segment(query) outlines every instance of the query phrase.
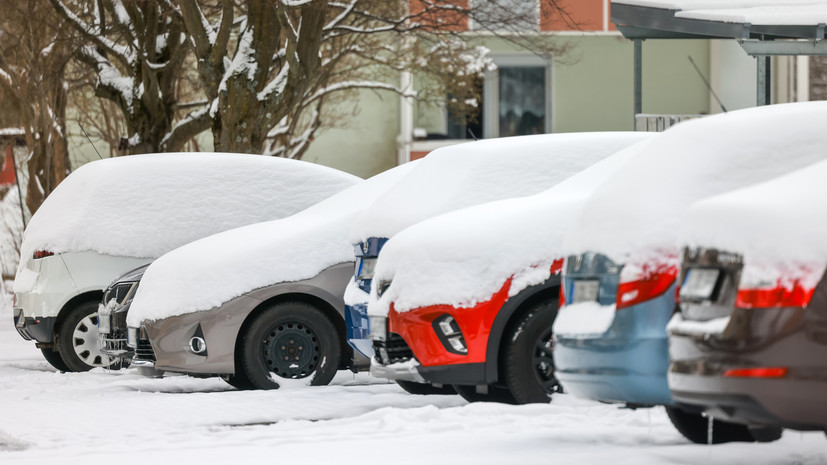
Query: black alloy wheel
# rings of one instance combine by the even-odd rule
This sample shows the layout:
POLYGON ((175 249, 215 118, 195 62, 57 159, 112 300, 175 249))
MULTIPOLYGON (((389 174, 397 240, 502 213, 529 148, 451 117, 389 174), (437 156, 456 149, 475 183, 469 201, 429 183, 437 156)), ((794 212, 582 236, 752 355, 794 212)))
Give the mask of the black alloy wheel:
POLYGON ((278 389, 280 379, 301 379, 310 378, 309 385, 327 385, 335 375, 339 364, 341 343, 340 338, 333 324, 321 310, 302 302, 288 302, 273 305, 260 313, 247 325, 239 345, 240 352, 233 382, 237 381, 239 389, 278 389), (246 386, 249 379, 250 387, 246 386))
POLYGON ((528 308, 502 341, 505 346, 501 347, 504 381, 518 404, 535 403, 548 403, 554 393, 561 392, 561 387, 555 376, 555 368, 553 358, 552 326, 557 315, 559 299, 554 298, 541 301, 528 308))

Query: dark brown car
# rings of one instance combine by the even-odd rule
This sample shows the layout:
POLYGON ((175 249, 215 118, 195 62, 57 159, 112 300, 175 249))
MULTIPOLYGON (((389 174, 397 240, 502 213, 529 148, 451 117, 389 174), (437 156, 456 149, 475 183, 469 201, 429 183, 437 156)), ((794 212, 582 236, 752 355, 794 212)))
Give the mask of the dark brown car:
POLYGON ((686 249, 683 260, 679 311, 669 325, 669 349, 671 362, 668 379, 673 398, 678 402, 701 407, 714 418, 750 425, 769 425, 800 430, 827 430, 827 280, 822 269, 809 270, 812 279, 780 281, 774 288, 770 285, 753 288, 744 280, 744 256, 711 249, 686 249))

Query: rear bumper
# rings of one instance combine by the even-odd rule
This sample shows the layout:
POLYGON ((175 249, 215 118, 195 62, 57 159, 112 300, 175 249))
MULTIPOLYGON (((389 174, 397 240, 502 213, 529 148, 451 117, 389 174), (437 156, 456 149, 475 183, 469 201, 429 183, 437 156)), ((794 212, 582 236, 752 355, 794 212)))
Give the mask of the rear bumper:
POLYGON ((679 402, 700 407, 717 417, 740 423, 763 425, 774 425, 801 430, 827 430, 827 362, 822 355, 827 350, 815 308, 764 308, 759 309, 735 309, 724 332, 700 334, 673 333, 669 339, 671 363, 668 378, 673 397, 679 402), (787 369, 783 377, 752 377, 724 376, 727 370, 738 369, 778 367, 787 369))
POLYGON ((674 405, 667 382, 667 372, 669 364, 666 326, 674 310, 675 285, 673 284, 665 293, 654 299, 616 311, 613 322, 605 333, 583 335, 555 334, 554 358, 557 378, 566 390, 577 396, 594 400, 646 405, 674 405))
POLYGON ((734 422, 757 425, 769 425, 801 430, 827 430, 827 400, 824 395, 827 390, 827 381, 818 381, 795 379, 770 379, 726 378, 719 376, 705 376, 670 373, 668 377, 673 397, 678 403, 698 406, 714 417, 734 422))
POLYGON ((16 331, 26 340, 33 340, 39 343, 51 343, 54 326, 56 321, 56 317, 38 317, 36 318, 23 316, 23 309, 18 307, 13 309, 13 319, 16 331))

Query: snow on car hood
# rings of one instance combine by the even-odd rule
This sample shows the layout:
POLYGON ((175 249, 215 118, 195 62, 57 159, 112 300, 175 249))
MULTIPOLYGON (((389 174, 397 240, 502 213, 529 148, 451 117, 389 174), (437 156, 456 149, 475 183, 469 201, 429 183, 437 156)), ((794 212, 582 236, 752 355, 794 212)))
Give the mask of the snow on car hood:
POLYGON ((623 166, 593 194, 567 233, 564 244, 567 254, 577 254, 589 251, 603 253, 617 263, 627 262, 631 259, 644 259, 654 252, 677 259, 677 235, 684 214, 692 204, 701 199, 767 180, 826 159, 827 133, 827 102, 809 102, 751 108, 684 122, 670 129, 655 139, 631 161, 623 166))
POLYGON ((405 229, 388 241, 383 248, 375 270, 374 280, 391 282, 381 299, 377 299, 374 285, 368 311, 371 315, 386 315, 392 301, 396 311, 400 312, 431 305, 444 304, 467 308, 488 300, 511 278, 509 297, 532 285, 543 282, 550 276, 552 263, 562 257, 561 244, 571 217, 577 213, 591 193, 624 163, 652 140, 648 139, 632 146, 588 168, 556 186, 536 195, 492 202, 467 208, 432 218, 405 229))
POLYGON ((144 275, 129 312, 127 322, 131 326, 139 326, 142 322, 211 309, 248 292, 269 285, 312 278, 328 267, 354 260, 352 245, 346 237, 356 216, 414 168, 419 162, 411 162, 375 176, 333 196, 291 217, 249 225, 210 236, 182 246, 162 256, 150 265, 144 275))
POLYGON ((682 246, 712 248, 740 254, 744 257, 744 275, 741 280, 775 283, 785 277, 805 278, 804 287, 812 289, 821 277, 827 264, 827 221, 823 214, 827 209, 827 160, 769 181, 703 200, 694 204, 688 211, 681 227, 679 242, 682 246))
POLYGON ((35 250, 48 250, 56 253, 86 251, 126 257, 155 258, 170 250, 199 238, 235 227, 289 216, 359 182, 359 178, 331 168, 300 161, 255 155, 205 153, 166 153, 113 158, 92 162, 78 168, 56 188, 37 211, 26 229, 22 245, 22 259, 17 272, 23 269, 35 250))
POLYGON ((650 136, 645 133, 619 132, 576 133, 511 137, 477 141, 440 148, 429 154, 415 171, 378 200, 357 219, 350 235, 351 243, 361 242, 370 237, 390 237, 406 227, 439 214, 482 203, 501 199, 536 194, 555 185, 592 164, 632 144, 650 136))

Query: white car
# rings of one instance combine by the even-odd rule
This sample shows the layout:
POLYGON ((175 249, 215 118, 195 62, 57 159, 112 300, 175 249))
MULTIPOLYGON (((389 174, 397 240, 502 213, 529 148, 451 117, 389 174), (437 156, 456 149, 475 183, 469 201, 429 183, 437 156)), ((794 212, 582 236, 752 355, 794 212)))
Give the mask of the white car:
POLYGON ((101 353, 98 347, 97 312, 104 290, 111 281, 127 271, 148 263, 168 251, 200 238, 243 225, 290 216, 362 180, 334 169, 299 161, 252 155, 228 154, 183 153, 179 154, 154 154, 106 159, 84 165, 66 178, 35 213, 24 234, 19 265, 14 284, 14 325, 24 339, 35 341, 49 363, 60 371, 85 371, 95 367, 115 367, 117 360, 101 353))

